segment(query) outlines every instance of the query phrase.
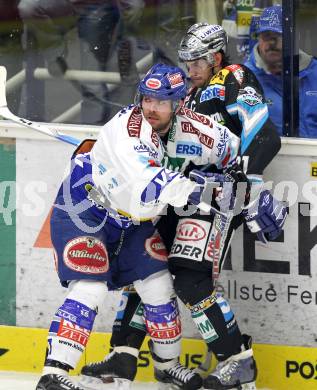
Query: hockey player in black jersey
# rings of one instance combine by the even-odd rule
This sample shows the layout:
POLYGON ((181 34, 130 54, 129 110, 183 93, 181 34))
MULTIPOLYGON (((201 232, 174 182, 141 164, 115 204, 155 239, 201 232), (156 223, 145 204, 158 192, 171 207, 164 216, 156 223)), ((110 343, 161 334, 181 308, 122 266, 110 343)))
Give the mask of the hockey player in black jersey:
MULTIPOLYGON (((270 205, 263 215, 263 221, 268 217, 270 228, 261 230, 252 218, 254 210, 250 205, 251 210, 246 207, 240 214, 233 217, 230 213, 224 219, 196 214, 186 218, 178 218, 171 209, 166 217, 161 219, 159 227, 160 233, 170 251, 169 266, 175 278, 174 284, 177 295, 190 310, 194 321, 210 351, 216 356, 219 363, 214 371, 204 380, 204 388, 217 390, 232 389, 254 390, 257 370, 251 345, 251 337, 241 334, 236 320, 227 300, 217 294, 215 289, 217 278, 221 269, 234 232, 244 219, 251 231, 256 232, 260 241, 274 240, 280 234, 285 218, 285 209, 278 207, 274 199, 270 198, 270 205), (188 234, 194 226, 199 226, 207 233, 204 239, 193 241, 188 240, 188 234), (209 331, 203 332, 200 323, 208 323, 209 331), (189 246, 199 247, 199 252, 188 251, 189 246), (187 234, 185 249, 184 239, 183 234, 187 234)), ((199 23, 192 26, 182 39, 179 49, 179 59, 185 63, 193 86, 186 99, 184 110, 189 109, 210 116, 225 125, 240 138, 240 164, 227 174, 231 181, 245 181, 245 173, 260 178, 264 170, 280 149, 280 139, 268 115, 268 111, 261 88, 252 72, 242 65, 230 64, 226 55, 227 35, 221 26, 199 23)), ((120 354, 122 346, 126 345, 139 349, 146 333, 130 325, 131 319, 140 302, 135 293, 129 292, 125 313, 116 320, 111 343, 120 354)), ((98 369, 98 375, 110 372, 109 368, 112 357, 103 362, 83 367, 82 374, 94 377, 98 369)), ((163 366, 156 365, 155 374, 157 380, 175 383, 173 378, 164 373, 163 366)))

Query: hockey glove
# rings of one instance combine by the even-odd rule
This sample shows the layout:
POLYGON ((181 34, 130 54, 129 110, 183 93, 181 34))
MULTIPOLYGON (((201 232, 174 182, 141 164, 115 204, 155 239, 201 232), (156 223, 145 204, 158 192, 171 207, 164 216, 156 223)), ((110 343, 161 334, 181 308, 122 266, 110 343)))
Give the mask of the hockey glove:
POLYGON ((259 199, 251 203, 248 207, 243 210, 243 214, 247 225, 251 232, 257 234, 259 240, 266 244, 268 240, 274 240, 280 235, 287 216, 287 209, 283 203, 274 198, 268 190, 265 190, 260 193, 259 199))
POLYGON ((232 166, 227 168, 224 173, 224 182, 222 186, 222 190, 220 194, 220 200, 217 201, 221 209, 233 210, 238 199, 240 204, 238 209, 240 214, 241 210, 241 206, 244 206, 248 203, 250 194, 250 184, 248 179, 246 175, 243 171, 240 165, 236 164, 232 166))
POLYGON ((193 191, 188 198, 188 202, 194 204, 203 211, 212 214, 219 213, 219 209, 213 200, 214 190, 215 189, 220 186, 220 182, 223 181, 223 175, 215 174, 211 173, 207 173, 197 170, 192 170, 189 175, 190 180, 195 181, 197 184, 193 191))

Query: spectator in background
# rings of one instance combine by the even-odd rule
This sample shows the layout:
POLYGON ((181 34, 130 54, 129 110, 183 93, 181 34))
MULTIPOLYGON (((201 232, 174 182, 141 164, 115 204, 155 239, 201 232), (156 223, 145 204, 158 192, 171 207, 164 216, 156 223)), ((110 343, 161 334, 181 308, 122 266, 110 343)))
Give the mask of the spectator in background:
POLYGON ((273 6, 273 0, 256 0, 248 1, 226 0, 223 3, 223 15, 222 26, 225 30, 230 38, 229 42, 228 51, 230 53, 230 57, 234 62, 239 63, 244 62, 248 57, 253 46, 252 31, 252 22, 253 18, 257 18, 261 13, 265 7, 273 6))
MULTIPOLYGON (((283 60, 282 45, 282 7, 277 5, 265 9, 259 18, 257 31, 258 41, 253 49, 249 59, 245 64, 248 68, 252 70, 263 87, 269 109, 271 119, 276 126, 281 136, 283 133, 283 106, 282 102, 283 98, 282 71, 283 60)), ((310 55, 300 50, 299 55, 299 136, 314 138, 317 136, 317 60, 310 55)))
MULTIPOLYGON (((85 70, 98 71, 105 71, 111 48, 115 31, 119 21, 119 7, 115 1, 93 0, 20 0, 18 7, 20 15, 26 26, 28 33, 33 34, 37 47, 43 55, 48 69, 51 74, 56 76, 61 75, 67 70, 68 66, 66 61, 67 51, 65 36, 72 28, 77 26, 80 40, 80 54, 81 68, 85 70)), ((104 124, 109 118, 111 109, 108 96, 108 89, 106 83, 88 83, 72 83, 81 90, 82 98, 81 117, 82 123, 91 124, 104 124)))

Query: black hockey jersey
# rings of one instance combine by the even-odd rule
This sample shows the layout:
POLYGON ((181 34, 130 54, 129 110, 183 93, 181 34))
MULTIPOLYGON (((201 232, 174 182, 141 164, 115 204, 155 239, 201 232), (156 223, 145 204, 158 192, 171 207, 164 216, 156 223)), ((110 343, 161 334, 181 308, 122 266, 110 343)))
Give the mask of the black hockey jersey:
POLYGON ((249 69, 242 65, 233 64, 222 69, 212 78, 207 86, 203 88, 193 88, 189 93, 185 101, 185 105, 189 108, 195 111, 209 116, 227 127, 241 139, 240 148, 240 154, 242 158, 244 169, 248 174, 256 174, 261 175, 264 169, 278 152, 280 148, 281 144, 280 138, 273 124, 269 118, 268 109, 263 95, 263 91, 255 76, 249 69))

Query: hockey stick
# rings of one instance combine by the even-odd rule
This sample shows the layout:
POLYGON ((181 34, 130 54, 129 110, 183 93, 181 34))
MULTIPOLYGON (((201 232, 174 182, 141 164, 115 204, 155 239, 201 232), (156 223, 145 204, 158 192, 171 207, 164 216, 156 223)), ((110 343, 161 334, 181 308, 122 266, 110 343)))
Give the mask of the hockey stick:
POLYGON ((60 133, 56 130, 49 127, 43 124, 40 124, 17 116, 10 111, 7 105, 6 94, 6 86, 7 72, 5 66, 0 66, 0 116, 4 118, 44 134, 72 145, 78 146, 81 141, 71 136, 60 133))

